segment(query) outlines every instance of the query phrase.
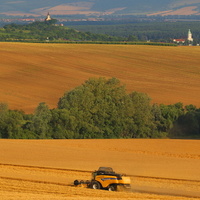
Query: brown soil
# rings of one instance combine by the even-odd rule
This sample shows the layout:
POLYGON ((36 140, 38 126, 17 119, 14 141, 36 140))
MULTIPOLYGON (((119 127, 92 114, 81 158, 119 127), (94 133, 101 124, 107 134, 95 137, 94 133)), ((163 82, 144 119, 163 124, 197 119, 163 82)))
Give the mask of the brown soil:
POLYGON ((197 6, 189 6, 187 7, 181 8, 176 10, 172 10, 157 12, 158 13, 149 14, 149 16, 154 15, 159 15, 163 16, 168 15, 198 15, 199 13, 198 9, 197 11, 197 6))

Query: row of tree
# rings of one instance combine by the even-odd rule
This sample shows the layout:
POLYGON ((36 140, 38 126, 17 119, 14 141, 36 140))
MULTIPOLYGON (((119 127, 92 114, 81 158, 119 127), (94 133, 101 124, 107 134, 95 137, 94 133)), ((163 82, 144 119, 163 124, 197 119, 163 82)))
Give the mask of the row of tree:
POLYGON ((57 139, 73 139, 96 138, 163 138, 167 137, 174 138, 200 138, 200 110, 193 105, 188 105, 184 107, 182 103, 178 103, 171 105, 164 105, 152 104, 150 99, 145 93, 132 92, 128 95, 125 88, 118 79, 114 78, 109 79, 101 78, 97 79, 93 78, 86 81, 80 86, 72 90, 67 92, 59 99, 57 108, 51 109, 44 103, 40 103, 33 114, 26 114, 22 111, 14 110, 10 110, 6 104, 0 103, 0 138, 9 138, 44 139, 48 138, 57 139))
POLYGON ((77 25, 69 26, 78 30, 83 31, 89 31, 93 33, 97 33, 106 34, 113 36, 128 37, 134 36, 135 40, 143 41, 152 40, 150 41, 163 42, 172 42, 173 39, 185 38, 186 39, 187 37, 188 29, 192 29, 191 30, 193 34, 194 42, 195 44, 200 43, 200 34, 199 29, 200 23, 199 21, 193 22, 189 21, 191 22, 139 22, 123 24, 99 25, 77 25))

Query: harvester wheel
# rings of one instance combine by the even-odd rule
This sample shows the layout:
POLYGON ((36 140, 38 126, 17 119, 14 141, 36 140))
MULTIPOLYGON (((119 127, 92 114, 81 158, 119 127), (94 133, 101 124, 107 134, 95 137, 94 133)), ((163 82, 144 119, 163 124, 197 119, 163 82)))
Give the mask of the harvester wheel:
POLYGON ((75 186, 79 185, 79 181, 77 180, 75 180, 74 183, 75 186))
POLYGON ((108 187, 108 191, 116 191, 117 190, 117 186, 115 185, 109 185, 108 187))
POLYGON ((92 181, 91 184, 91 188, 94 189, 101 189, 101 187, 100 183, 96 181, 92 181))

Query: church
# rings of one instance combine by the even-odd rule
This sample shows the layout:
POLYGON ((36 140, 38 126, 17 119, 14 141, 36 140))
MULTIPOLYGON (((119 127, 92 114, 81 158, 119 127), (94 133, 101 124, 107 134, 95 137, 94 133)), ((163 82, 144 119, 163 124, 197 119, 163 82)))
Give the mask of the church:
POLYGON ((193 43, 193 39, 192 34, 190 29, 189 28, 188 33, 187 39, 173 39, 173 43, 174 42, 178 44, 185 44, 187 41, 189 44, 193 43))
POLYGON ((193 40, 192 34, 189 28, 188 35, 188 39, 187 37, 188 42, 191 42, 192 44, 193 40))

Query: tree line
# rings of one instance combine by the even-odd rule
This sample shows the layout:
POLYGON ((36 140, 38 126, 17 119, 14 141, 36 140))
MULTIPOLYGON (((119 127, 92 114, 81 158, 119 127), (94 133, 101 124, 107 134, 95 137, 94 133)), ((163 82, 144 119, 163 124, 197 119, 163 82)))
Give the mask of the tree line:
POLYGON ((80 31, 88 31, 92 33, 96 33, 107 34, 112 36, 129 37, 134 37, 136 41, 137 40, 142 41, 146 41, 148 40, 156 42, 172 42, 174 38, 175 39, 179 39, 182 38, 187 39, 188 29, 191 29, 193 36, 194 40, 194 44, 200 43, 200 30, 199 32, 200 21, 186 22, 188 21, 180 22, 169 22, 161 21, 163 22, 155 21, 157 22, 151 21, 147 22, 143 21, 145 22, 133 22, 125 24, 125 23, 121 24, 97 25, 72 25, 68 27, 74 28, 80 31))
POLYGON ((0 138, 25 139, 71 139, 106 138, 200 138, 200 109, 193 105, 188 105, 184 106, 180 102, 172 105, 156 104, 152 104, 150 98, 147 94, 136 92, 132 92, 127 95, 125 86, 121 84, 119 80, 115 78, 106 79, 107 78, 91 78, 85 81, 82 85, 77 87, 70 91, 67 91, 58 101, 57 108, 50 109, 45 102, 39 103, 33 114, 26 114, 22 111, 18 110, 10 110, 7 104, 3 103, 0 104, 0 138))
POLYGON ((171 20, 164 17, 156 16, 158 17, 153 17, 139 18, 134 21, 121 21, 89 22, 80 22, 85 25, 76 25, 77 23, 66 22, 66 26, 60 26, 55 19, 45 22, 41 22, 37 21, 33 23, 22 25, 13 23, 5 25, 0 30, 0 41, 28 41, 32 42, 45 41, 88 41, 111 41, 109 42, 124 41, 136 42, 138 41, 142 42, 146 41, 159 42, 172 43, 173 39, 187 38, 188 29, 191 29, 193 36, 195 45, 200 43, 200 34, 199 30, 200 22, 199 20, 195 21, 163 21, 166 20, 171 20), (143 20, 147 18, 149 20, 143 20), (96 23, 97 25, 93 25, 96 23))

